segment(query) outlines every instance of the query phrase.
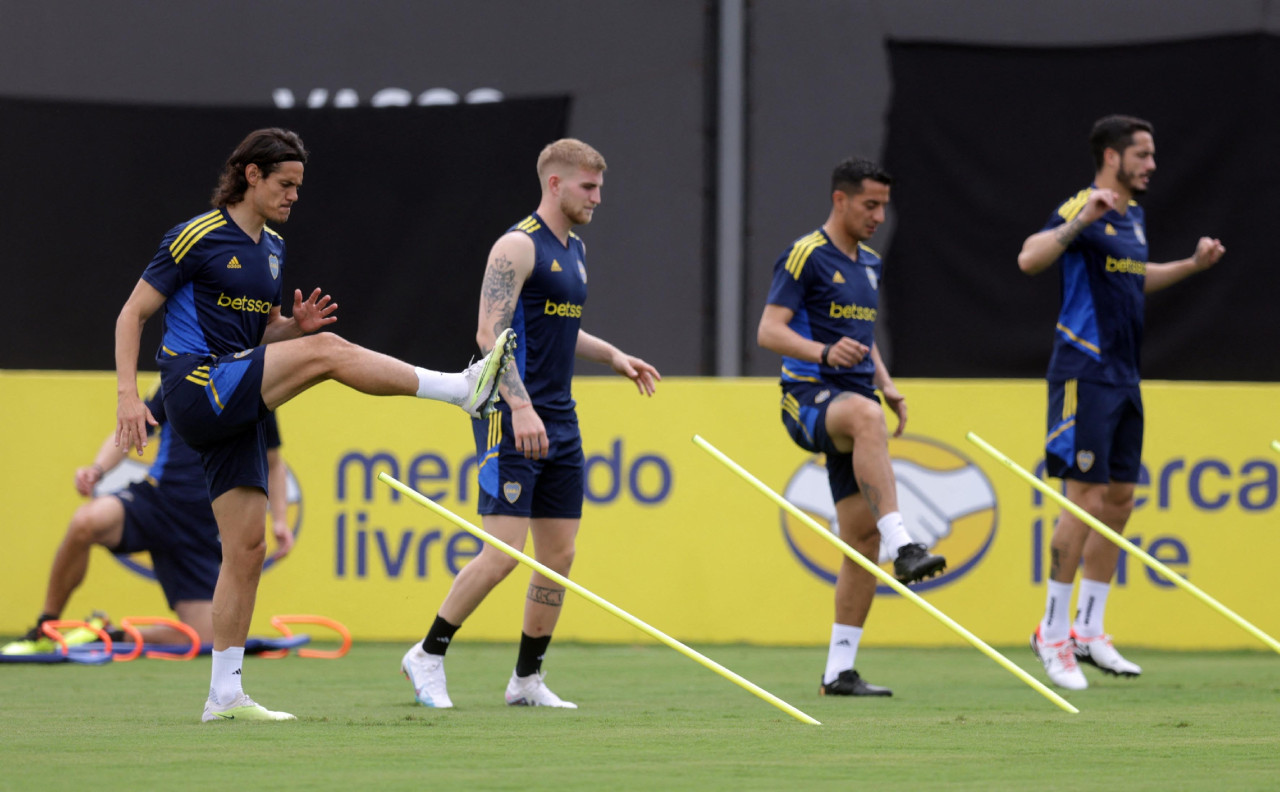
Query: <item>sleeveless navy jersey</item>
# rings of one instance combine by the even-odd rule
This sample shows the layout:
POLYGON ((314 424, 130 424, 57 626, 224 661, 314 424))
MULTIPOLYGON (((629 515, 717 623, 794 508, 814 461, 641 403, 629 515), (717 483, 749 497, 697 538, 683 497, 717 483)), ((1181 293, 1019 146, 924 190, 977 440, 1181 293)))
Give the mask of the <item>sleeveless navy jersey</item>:
MULTIPOLYGON (((534 269, 523 284, 511 325, 518 335, 516 362, 519 374, 538 413, 553 417, 571 414, 576 406, 571 391, 576 347, 587 290, 584 243, 572 231, 565 246, 535 213, 510 228, 508 232, 519 232, 528 235, 535 245, 534 269)), ((509 409, 504 403, 500 402, 501 409, 509 409)))
MULTIPOLYGON (((1053 381, 1077 379, 1121 386, 1138 384, 1143 326, 1145 272, 1149 260, 1143 208, 1131 200, 1124 215, 1112 209, 1084 229, 1065 250, 1059 263, 1062 300, 1047 377, 1053 381)), ((1090 190, 1085 188, 1058 207, 1042 230, 1054 229, 1074 219, 1087 203, 1090 190)))
MULTIPOLYGON (((788 326, 803 337, 825 344, 837 342, 841 337, 848 337, 870 347, 874 340, 874 326, 878 311, 878 294, 882 265, 879 254, 859 242, 856 259, 841 252, 821 228, 795 241, 777 260, 767 303, 790 309, 795 313, 788 326)), ((783 384, 801 382, 829 384, 841 389, 871 389, 875 370, 873 359, 869 354, 855 367, 837 369, 783 355, 781 380, 783 384)))
POLYGON ((142 278, 167 297, 162 343, 156 357, 163 372, 166 359, 189 354, 221 356, 260 346, 271 309, 281 304, 281 272, 286 254, 283 237, 266 227, 257 243, 238 227, 223 207, 200 215, 168 231, 142 278))

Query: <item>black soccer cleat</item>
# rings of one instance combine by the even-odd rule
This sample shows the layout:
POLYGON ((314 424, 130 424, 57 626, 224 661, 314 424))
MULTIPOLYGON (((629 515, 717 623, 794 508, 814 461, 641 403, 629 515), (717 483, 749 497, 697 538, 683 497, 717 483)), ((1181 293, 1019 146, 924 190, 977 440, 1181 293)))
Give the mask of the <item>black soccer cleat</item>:
POLYGON ((891 689, 870 684, 861 678, 856 670, 846 670, 841 672, 833 682, 820 684, 820 695, 851 696, 865 696, 888 697, 893 695, 891 689))
POLYGON ((897 557, 894 562, 894 573, 897 580, 904 584, 908 584, 929 578, 946 570, 946 559, 941 556, 929 554, 923 544, 914 543, 905 545, 900 549, 897 557))

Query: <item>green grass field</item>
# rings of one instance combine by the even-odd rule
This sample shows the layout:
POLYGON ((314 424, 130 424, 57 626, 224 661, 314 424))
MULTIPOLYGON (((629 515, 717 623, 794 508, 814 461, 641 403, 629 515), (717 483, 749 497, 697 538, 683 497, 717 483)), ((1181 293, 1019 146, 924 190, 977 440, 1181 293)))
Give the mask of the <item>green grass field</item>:
MULTIPOLYGON (((547 664, 551 688, 582 707, 577 711, 507 708, 501 696, 515 656, 514 646, 458 643, 449 655, 448 675, 456 710, 436 711, 417 706, 397 667, 405 645, 359 644, 343 660, 246 660, 246 689, 268 707, 296 713, 297 723, 200 724, 199 717, 208 684, 208 662, 141 661, 97 667, 8 665, 0 668, 4 694, 0 789, 398 789, 523 790, 1025 789, 1039 787, 1136 790, 1275 789, 1280 785, 1280 657, 1268 652, 1190 653, 1129 651, 1146 672, 1139 680, 1119 680, 1089 672, 1091 689, 1068 697, 1082 712, 1071 716, 972 649, 863 649, 858 667, 870 681, 895 688, 891 700, 821 699, 816 688, 826 648, 699 647, 700 651, 822 721, 824 726, 808 726, 664 646, 553 645, 547 664)), ((1038 665, 1024 646, 1003 652, 1039 678, 1038 665)))

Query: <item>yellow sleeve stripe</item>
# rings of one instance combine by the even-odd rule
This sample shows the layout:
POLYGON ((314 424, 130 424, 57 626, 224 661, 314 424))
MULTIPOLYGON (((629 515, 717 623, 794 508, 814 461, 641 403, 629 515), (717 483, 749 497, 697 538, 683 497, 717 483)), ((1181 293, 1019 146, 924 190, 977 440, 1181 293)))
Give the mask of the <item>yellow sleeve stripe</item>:
POLYGON ((815 232, 796 241, 785 265, 785 270, 791 274, 798 281, 805 263, 813 250, 825 244, 825 239, 821 232, 815 232))
POLYGON ((859 241, 858 246, 859 248, 868 252, 878 258, 882 258, 879 253, 870 247, 863 243, 859 241))
POLYGON ((1084 189, 1079 192, 1073 197, 1064 202, 1059 208, 1057 213, 1065 220, 1069 222, 1075 218, 1084 207, 1088 201, 1091 189, 1084 189))
POLYGON ((1099 355, 1101 350, 1095 345, 1078 337, 1073 331, 1062 324, 1058 322, 1056 329, 1064 334, 1073 342, 1099 355))
POLYGON ((214 210, 214 211, 198 217, 191 221, 179 234, 171 245, 170 250, 172 254, 181 247, 185 245, 191 235, 195 233, 204 225, 222 216, 220 210, 214 210))
POLYGON ((541 225, 533 215, 529 216, 529 217, 517 224, 518 229, 530 234, 541 228, 541 225))
POLYGON ((264 231, 274 236, 279 239, 283 240, 282 235, 277 232, 273 229, 268 226, 264 226, 264 231))
POLYGON ((170 253, 177 264, 203 236, 215 229, 226 225, 226 221, 219 212, 215 212, 194 221, 185 228, 170 247, 170 253))

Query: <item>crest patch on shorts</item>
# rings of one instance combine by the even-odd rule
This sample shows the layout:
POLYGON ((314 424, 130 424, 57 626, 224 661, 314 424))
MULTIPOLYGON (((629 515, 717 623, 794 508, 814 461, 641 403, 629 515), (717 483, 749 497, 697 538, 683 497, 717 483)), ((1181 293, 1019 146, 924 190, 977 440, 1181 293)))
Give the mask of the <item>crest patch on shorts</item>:
POLYGON ((1095 454, 1090 451, 1082 450, 1077 452, 1076 457, 1076 466, 1083 472, 1088 472, 1092 467, 1095 461, 1095 454))
POLYGON ((824 389, 815 396, 814 401, 815 404, 820 404, 824 402, 829 398, 831 394, 830 390, 826 390, 824 389))
POLYGON ((519 482, 508 481, 503 484, 503 493, 508 502, 514 504, 518 499, 522 491, 522 486, 519 482))

